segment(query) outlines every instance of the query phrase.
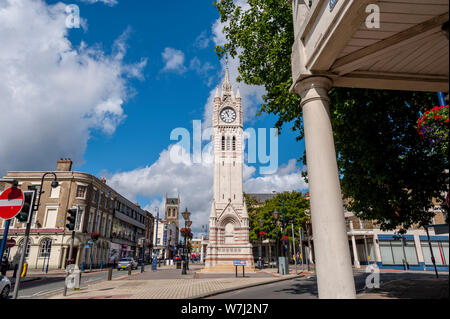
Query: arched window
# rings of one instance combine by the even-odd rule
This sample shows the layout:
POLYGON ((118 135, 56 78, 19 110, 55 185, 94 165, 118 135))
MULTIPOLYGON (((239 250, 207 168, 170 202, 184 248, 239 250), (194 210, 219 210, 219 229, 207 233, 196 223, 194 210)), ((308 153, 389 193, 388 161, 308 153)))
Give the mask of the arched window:
POLYGON ((225 136, 222 136, 222 151, 225 151, 225 136))
POLYGON ((226 146, 226 150, 229 151, 230 149, 230 136, 227 136, 226 146))
MULTIPOLYGON (((25 256, 27 259, 29 256, 29 254, 31 245, 31 241, 29 238, 28 240, 25 256)), ((20 256, 22 253, 22 251, 24 243, 24 239, 23 238, 19 244, 18 248, 19 254, 20 256)))
POLYGON ((232 141, 232 150, 235 151, 236 149, 236 138, 237 137, 233 136, 232 141))
POLYGON ((50 256, 52 241, 52 239, 45 239, 41 241, 40 248, 39 257, 48 257, 50 256))

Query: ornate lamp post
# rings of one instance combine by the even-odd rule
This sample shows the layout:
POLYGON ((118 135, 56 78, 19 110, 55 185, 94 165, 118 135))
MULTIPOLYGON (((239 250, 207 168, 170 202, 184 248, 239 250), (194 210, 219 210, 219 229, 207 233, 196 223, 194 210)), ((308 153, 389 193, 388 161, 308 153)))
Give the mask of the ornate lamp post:
MULTIPOLYGON (((186 275, 187 273, 187 256, 186 251, 187 247, 186 242, 187 237, 187 233, 186 232, 182 235, 184 235, 184 247, 185 257, 183 261, 182 274, 182 275, 186 275)), ((189 218, 191 214, 190 211, 189 213, 186 206, 185 212, 182 213, 182 215, 185 221, 185 228, 187 227, 187 223, 190 222, 189 218)))
POLYGON ((279 233, 278 229, 281 223, 278 219, 280 217, 280 213, 279 213, 276 208, 272 214, 275 220, 276 230, 276 260, 277 272, 279 272, 279 233))
MULTIPOLYGON (((187 270, 189 270, 189 258, 190 260, 189 253, 189 245, 187 245, 187 252, 186 250, 187 254, 186 265, 187 270)), ((190 220, 189 219, 186 223, 186 224, 189 230, 190 228, 191 230, 192 221, 190 220)), ((190 236, 189 238, 191 238, 190 236)), ((189 244, 188 242, 187 244, 189 244)))

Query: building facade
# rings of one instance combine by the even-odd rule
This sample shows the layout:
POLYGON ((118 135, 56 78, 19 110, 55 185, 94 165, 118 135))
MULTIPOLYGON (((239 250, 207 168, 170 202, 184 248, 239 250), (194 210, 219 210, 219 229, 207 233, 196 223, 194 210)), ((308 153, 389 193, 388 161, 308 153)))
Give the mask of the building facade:
MULTIPOLYGON (((412 227, 401 237, 398 233, 398 229, 390 231, 383 231, 374 222, 362 220, 344 208, 344 212, 347 230, 348 242, 352 263, 355 268, 359 268, 363 265, 375 264, 381 269, 389 269, 404 270, 407 266, 408 270, 435 270, 430 256, 434 256, 438 271, 449 271, 449 244, 448 223, 446 233, 437 234, 434 228, 430 227, 429 230, 431 249, 426 230, 422 227, 412 227)), ((273 266, 276 264, 275 241, 266 239, 253 241, 253 252, 255 260, 259 257, 258 245, 262 245, 262 256, 265 263, 273 266)), ((304 233, 303 241, 301 246, 303 261, 311 264, 315 263, 314 248, 314 236, 310 223, 304 233)), ((442 204, 433 199, 435 216, 431 223, 435 225, 442 225, 447 224, 442 204)), ((263 205, 265 201, 273 198, 275 194, 247 194, 252 198, 256 200, 259 205, 263 205)), ((292 256, 292 242, 288 247, 288 255, 292 256)), ((309 200, 309 193, 305 193, 305 198, 309 200)), ((296 247, 296 251, 300 251, 300 247, 296 247)))
POLYGON ((212 201, 209 225, 209 243, 204 271, 215 271, 211 268, 234 271, 233 260, 245 261, 250 269, 254 269, 254 262, 252 254, 252 246, 249 241, 249 222, 246 204, 243 194, 243 123, 242 100, 238 89, 235 97, 229 77, 229 71, 227 66, 225 78, 222 85, 222 91, 220 95, 218 87, 214 100, 213 124, 214 134, 214 196, 212 201))
MULTIPOLYGON (((47 175, 42 186, 42 193, 38 210, 33 213, 33 218, 31 222, 30 239, 26 249, 26 260, 30 268, 65 268, 68 261, 71 238, 71 232, 66 227, 67 209, 78 208, 75 224, 75 237, 71 260, 80 267, 103 267, 123 256, 135 256, 137 252, 137 240, 145 235, 148 213, 129 201, 106 184, 106 180, 84 173, 71 171, 72 161, 68 159, 62 159, 58 161, 55 173, 59 184, 57 188, 51 188, 52 175, 47 175)), ((8 237, 16 240, 17 245, 9 251, 9 262, 13 265, 18 263, 23 246, 23 242, 26 225, 18 222, 15 218, 11 220, 8 237)), ((42 177, 45 172, 33 171, 9 171, 5 178, 18 180, 20 188, 24 191, 32 186, 38 189, 38 196, 42 177)), ((0 220, 0 233, 4 232, 5 221, 0 220)), ((6 183, 0 183, 0 192, 9 187, 6 183)))
MULTIPOLYGON (((422 227, 413 227, 407 230, 406 234, 402 235, 398 234, 398 230, 388 231, 383 231, 375 224, 370 221, 365 221, 360 219, 350 212, 346 211, 345 215, 349 240, 349 244, 353 267, 358 268, 362 265, 375 264, 381 269, 414 270, 434 270, 434 268, 431 257, 433 253, 438 271, 449 271, 449 244, 448 223, 446 233, 438 233, 433 227, 429 228, 430 243, 426 230, 422 227)), ((445 219, 441 207, 436 204, 433 224, 445 225, 445 219)))
POLYGON ((158 259, 172 259, 176 255, 178 247, 177 237, 178 235, 178 229, 175 223, 162 219, 154 219, 154 229, 155 231, 153 237, 154 248, 157 252, 158 259))

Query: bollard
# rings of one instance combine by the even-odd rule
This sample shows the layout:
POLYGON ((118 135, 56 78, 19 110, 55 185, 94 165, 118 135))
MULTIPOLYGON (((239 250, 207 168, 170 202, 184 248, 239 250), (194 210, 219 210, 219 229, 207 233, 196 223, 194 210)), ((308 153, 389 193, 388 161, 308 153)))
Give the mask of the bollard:
POLYGON ((128 275, 131 275, 132 271, 132 267, 129 266, 128 269, 128 275))
POLYGON ((111 266, 108 270, 108 279, 106 280, 111 281, 112 279, 112 275, 113 269, 111 266))

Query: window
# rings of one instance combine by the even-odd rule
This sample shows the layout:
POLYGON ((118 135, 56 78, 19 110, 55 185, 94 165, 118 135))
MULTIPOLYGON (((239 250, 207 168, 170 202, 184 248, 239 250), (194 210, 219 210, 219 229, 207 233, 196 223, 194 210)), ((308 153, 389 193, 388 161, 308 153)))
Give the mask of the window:
POLYGON ((227 136, 226 141, 226 150, 229 151, 230 149, 230 136, 227 136))
MULTIPOLYGON (((25 257, 28 258, 29 256, 30 249, 31 245, 31 241, 29 240, 28 239, 27 248, 25 253, 25 257)), ((18 249, 19 255, 23 254, 22 253, 22 251, 24 243, 24 239, 23 238, 19 244, 18 249)))
POLYGON ((102 219, 101 234, 103 236, 105 235, 106 225, 106 216, 103 216, 102 219))
POLYGON ((45 220, 44 225, 45 228, 55 228, 56 226, 57 212, 57 208, 47 208, 45 220))
POLYGON ((88 233, 91 233, 93 228, 93 225, 94 213, 92 210, 89 214, 88 225, 88 233))
POLYGON ((418 265, 418 260, 414 241, 404 241, 405 244, 404 249, 405 253, 403 253, 403 248, 401 240, 394 240, 392 241, 379 241, 380 245, 380 249, 382 261, 382 265, 403 265, 403 260, 406 255, 406 260, 409 265, 418 265))
POLYGON ((51 252, 52 239, 45 239, 41 242, 40 249, 39 257, 49 257, 51 252))
POLYGON ((79 207, 78 212, 76 217, 75 226, 74 230, 79 231, 81 230, 81 223, 83 218, 84 212, 84 207, 79 207))
POLYGON ((84 200, 86 193, 87 187, 85 186, 79 185, 77 186, 77 190, 76 197, 79 198, 83 198, 84 200))
POLYGON ((108 220, 106 228, 106 237, 110 237, 111 222, 111 218, 108 218, 108 220))
POLYGON ((94 188, 92 192, 92 202, 96 202, 97 190, 94 188))
POLYGON ((235 151, 236 149, 236 138, 237 137, 233 136, 232 141, 232 150, 235 151))
POLYGON ((222 151, 225 151, 225 136, 222 136, 222 146, 221 147, 222 151))
POLYGON ((57 186, 56 188, 51 187, 51 193, 50 198, 59 198, 60 194, 61 186, 57 186))
MULTIPOLYGON (((449 255, 449 243, 444 241, 431 241, 431 244, 434 258, 437 266, 448 265, 449 255)), ((421 246, 423 254, 425 264, 431 266, 429 265, 433 265, 431 258, 431 254, 430 247, 428 241, 422 241, 421 246)))

